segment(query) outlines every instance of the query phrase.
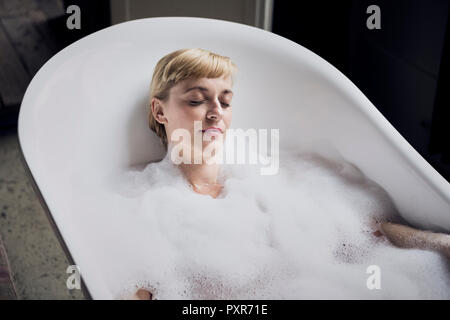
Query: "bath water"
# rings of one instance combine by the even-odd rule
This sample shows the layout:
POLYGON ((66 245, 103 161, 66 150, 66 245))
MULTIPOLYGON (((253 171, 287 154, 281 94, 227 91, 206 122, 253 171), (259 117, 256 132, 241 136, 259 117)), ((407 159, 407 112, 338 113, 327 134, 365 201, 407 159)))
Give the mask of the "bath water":
POLYGON ((104 255, 115 255, 116 263, 103 273, 114 298, 125 298, 140 288, 148 288, 156 299, 431 299, 450 299, 450 262, 438 253, 416 249, 397 248, 376 232, 381 221, 402 221, 388 194, 353 165, 343 159, 330 158, 314 153, 291 153, 283 150, 280 154, 280 168, 275 176, 262 176, 257 165, 223 165, 219 180, 225 187, 218 198, 198 194, 192 191, 178 169, 167 156, 160 162, 147 164, 145 168, 129 170, 121 174, 117 194, 124 200, 111 218, 117 227, 109 232, 114 233, 120 244, 104 255), (367 267, 377 265, 380 271, 380 289, 369 289, 367 267))

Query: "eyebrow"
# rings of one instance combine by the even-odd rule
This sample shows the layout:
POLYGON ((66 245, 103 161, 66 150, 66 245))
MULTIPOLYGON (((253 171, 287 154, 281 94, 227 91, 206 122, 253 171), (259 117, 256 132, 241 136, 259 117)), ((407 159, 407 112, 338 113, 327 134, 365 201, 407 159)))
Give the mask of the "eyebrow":
MULTIPOLYGON (((196 86, 192 87, 186 90, 184 93, 186 93, 192 90, 196 90, 196 89, 207 92, 210 91, 205 87, 199 86, 196 86)), ((221 92, 227 94, 229 93, 233 93, 232 90, 226 89, 221 92)))

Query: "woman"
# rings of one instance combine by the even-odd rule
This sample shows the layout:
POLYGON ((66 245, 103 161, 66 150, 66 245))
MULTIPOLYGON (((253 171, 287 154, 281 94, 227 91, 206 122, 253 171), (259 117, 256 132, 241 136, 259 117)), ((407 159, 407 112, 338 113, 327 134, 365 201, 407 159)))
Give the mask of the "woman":
MULTIPOLYGON (((224 140, 232 118, 232 109, 231 102, 233 95, 232 88, 234 75, 237 69, 229 58, 220 56, 201 49, 184 49, 173 52, 161 59, 156 66, 151 85, 151 97, 149 117, 149 126, 161 139, 166 148, 170 149, 173 142, 168 138, 173 136, 174 130, 185 129, 190 133, 191 141, 186 143, 200 150, 202 157, 202 164, 195 164, 193 158, 190 164, 181 163, 179 167, 195 192, 216 197, 220 194, 222 187, 217 181, 220 167, 218 163, 207 164, 202 151, 219 136, 224 140), (194 120, 201 122, 202 143, 195 145, 193 140, 196 133, 194 120)), ((196 150, 192 150, 191 158, 196 150)))
MULTIPOLYGON (((208 163, 202 151, 211 143, 223 142, 232 119, 232 86, 237 67, 226 57, 201 49, 182 49, 171 53, 162 58, 157 64, 152 78, 150 94, 149 126, 161 139, 168 152, 172 151, 177 140, 175 137, 180 129, 187 133, 190 139, 183 139, 183 152, 196 150, 201 152, 202 159, 201 163, 196 163, 193 158, 195 152, 190 152, 187 158, 191 161, 179 163, 179 168, 194 192, 215 198, 219 196, 223 187, 219 182, 220 165, 216 162, 208 163), (201 143, 195 143, 194 136, 200 134, 202 138, 201 143), (200 129, 195 124, 196 120, 202 125, 200 129)), ((396 245, 402 247, 413 247, 440 251, 450 257, 450 236, 446 235, 413 229, 399 224, 385 223, 381 225, 382 232, 396 245)), ((133 299, 152 299, 151 292, 141 289, 134 294, 133 299)), ((379 231, 374 235, 382 236, 379 231)))

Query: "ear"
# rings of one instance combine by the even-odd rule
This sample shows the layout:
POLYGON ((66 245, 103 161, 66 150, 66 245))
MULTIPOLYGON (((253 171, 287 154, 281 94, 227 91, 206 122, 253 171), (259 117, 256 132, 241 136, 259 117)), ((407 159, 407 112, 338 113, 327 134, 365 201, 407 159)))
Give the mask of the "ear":
POLYGON ((151 102, 151 111, 153 116, 158 123, 163 124, 168 122, 167 119, 164 114, 164 110, 162 104, 162 103, 159 99, 154 97, 151 102))

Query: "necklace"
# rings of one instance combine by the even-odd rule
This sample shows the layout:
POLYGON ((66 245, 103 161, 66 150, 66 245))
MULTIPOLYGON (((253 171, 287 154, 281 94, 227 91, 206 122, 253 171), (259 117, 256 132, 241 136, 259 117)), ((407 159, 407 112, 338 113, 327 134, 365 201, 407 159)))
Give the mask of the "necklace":
POLYGON ((206 186, 213 185, 208 183, 204 184, 193 184, 189 183, 187 184, 191 187, 196 186, 197 187, 202 186, 206 186))
POLYGON ((216 183, 214 184, 208 184, 210 183, 203 184, 197 185, 199 184, 194 184, 188 183, 188 186, 195 192, 202 194, 206 194, 210 195, 214 198, 216 198, 222 190, 225 187, 221 185, 216 183), (209 187, 208 186, 212 186, 214 185, 218 186, 221 188, 209 187), (206 188, 203 187, 205 187, 206 185, 206 188))
POLYGON ((194 184, 188 183, 188 185, 190 188, 194 188, 195 186, 195 188, 211 186, 217 186, 217 185, 221 187, 223 187, 223 186, 217 183, 212 183, 198 184, 194 184))

